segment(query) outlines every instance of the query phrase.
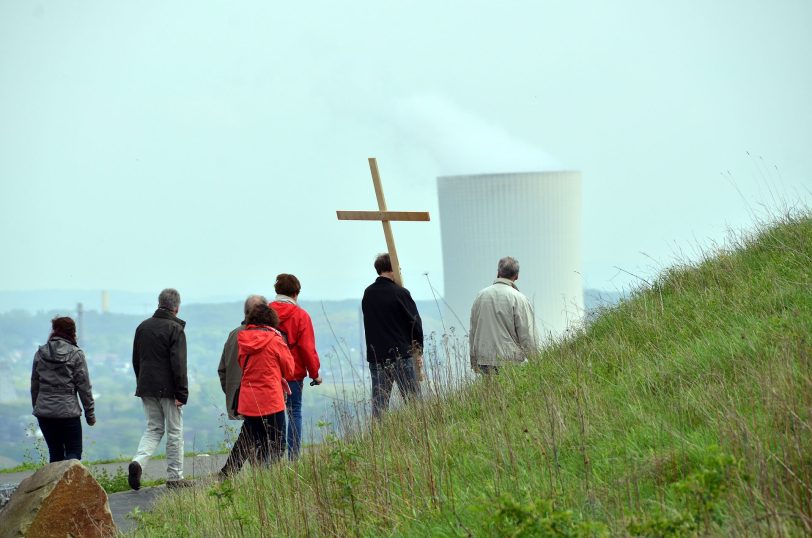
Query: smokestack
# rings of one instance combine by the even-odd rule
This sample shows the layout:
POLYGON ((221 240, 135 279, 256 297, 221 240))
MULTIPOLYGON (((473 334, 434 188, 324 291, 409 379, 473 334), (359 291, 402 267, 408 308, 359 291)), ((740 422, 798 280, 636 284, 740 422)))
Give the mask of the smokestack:
POLYGON ((81 343, 84 335, 84 322, 83 324, 84 312, 83 305, 81 302, 77 304, 77 343, 81 343))
POLYGON ((446 301, 467 331, 471 305, 478 292, 493 282, 496 276, 498 259, 510 255, 520 262, 518 287, 530 300, 534 307, 536 322, 542 336, 559 336, 574 322, 579 322, 583 309, 583 294, 581 276, 581 175, 574 171, 544 171, 538 172, 489 174, 438 177, 438 187, 446 301))
POLYGON ((109 293, 106 289, 102 291, 101 306, 101 310, 102 314, 107 314, 109 311, 109 293))

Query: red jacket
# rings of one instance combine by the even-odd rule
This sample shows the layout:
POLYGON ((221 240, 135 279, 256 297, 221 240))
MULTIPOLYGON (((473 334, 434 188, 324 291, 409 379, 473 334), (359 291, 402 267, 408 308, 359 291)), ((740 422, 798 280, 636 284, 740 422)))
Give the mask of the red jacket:
POLYGON ((272 302, 269 306, 276 311, 280 319, 280 328, 287 336, 289 347, 295 363, 295 368, 292 376, 285 378, 290 381, 302 381, 306 375, 315 380, 319 375, 320 361, 316 349, 314 331, 311 319, 308 313, 297 305, 286 300, 272 302))
POLYGON ((238 362, 243 371, 239 394, 238 411, 240 415, 253 417, 270 415, 285 410, 285 404, 282 385, 283 379, 293 374, 293 359, 280 333, 274 329, 264 326, 248 325, 245 330, 238 333, 238 362))

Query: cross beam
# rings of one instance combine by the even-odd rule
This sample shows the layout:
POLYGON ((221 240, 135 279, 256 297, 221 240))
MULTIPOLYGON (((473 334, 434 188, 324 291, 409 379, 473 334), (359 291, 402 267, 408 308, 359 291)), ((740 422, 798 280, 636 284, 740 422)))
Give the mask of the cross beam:
POLYGON ((389 211, 337 211, 338 220, 355 220, 378 221, 426 221, 430 220, 428 212, 389 211))
POLYGON ((391 221, 430 221, 429 212, 388 211, 384 196, 376 159, 368 158, 369 164, 375 190, 379 211, 337 211, 337 220, 351 220, 380 221, 382 224, 396 284, 403 286, 402 277, 398 258, 391 226, 391 221))

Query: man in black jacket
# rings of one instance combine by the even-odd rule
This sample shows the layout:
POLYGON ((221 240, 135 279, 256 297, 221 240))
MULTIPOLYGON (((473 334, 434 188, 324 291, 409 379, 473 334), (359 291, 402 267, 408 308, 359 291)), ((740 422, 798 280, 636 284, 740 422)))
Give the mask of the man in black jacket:
POLYGON ((362 307, 366 340, 366 352, 372 378, 372 410, 374 418, 378 418, 388 407, 393 383, 397 383, 400 392, 404 399, 419 397, 420 389, 414 359, 422 353, 423 341, 422 323, 416 306, 408 290, 396 284, 389 254, 380 254, 373 263, 379 278, 364 291, 362 307))
POLYGON ((129 466, 128 482, 131 488, 139 490, 143 467, 152 455, 166 431, 167 488, 189 487, 191 482, 183 479, 183 428, 181 407, 188 402, 188 388, 186 354, 185 322, 177 317, 180 305, 180 296, 176 289, 163 289, 159 296, 159 305, 154 315, 141 323, 136 330, 133 345, 133 368, 137 381, 136 396, 141 397, 147 424, 135 456, 129 466))

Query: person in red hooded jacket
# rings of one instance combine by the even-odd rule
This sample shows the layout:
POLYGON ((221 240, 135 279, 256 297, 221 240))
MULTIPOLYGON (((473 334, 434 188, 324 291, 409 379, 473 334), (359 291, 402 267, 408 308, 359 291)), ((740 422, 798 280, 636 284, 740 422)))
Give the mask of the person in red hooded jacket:
POLYGON ((271 462, 283 457, 285 441, 285 403, 284 394, 285 378, 292 376, 294 371, 294 361, 282 334, 277 330, 279 319, 275 311, 266 304, 258 304, 252 308, 246 319, 246 328, 238 334, 238 361, 243 373, 238 394, 237 413, 243 417, 247 435, 245 445, 235 445, 221 474, 223 478, 239 471, 247 457, 255 464, 271 462))
POLYGON ((277 276, 275 284, 276 298, 270 305, 277 313, 280 319, 279 329, 287 336, 288 344, 295 363, 294 374, 287 378, 291 393, 287 403, 288 418, 287 427, 287 443, 288 455, 291 460, 297 459, 300 451, 302 424, 302 394, 305 376, 309 375, 315 385, 321 384, 322 380, 319 374, 320 362, 316 349, 313 325, 309 314, 296 303, 302 286, 295 275, 282 273, 277 276))

